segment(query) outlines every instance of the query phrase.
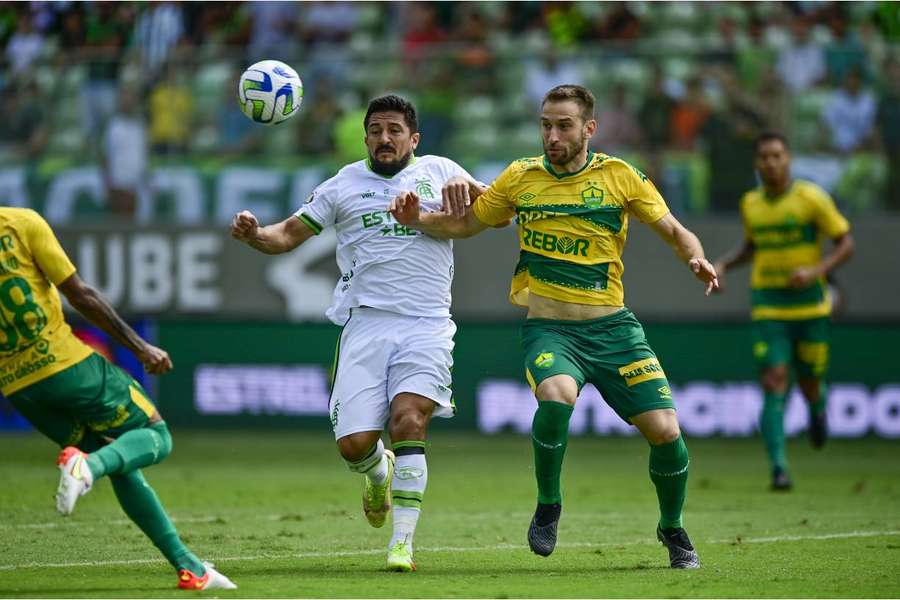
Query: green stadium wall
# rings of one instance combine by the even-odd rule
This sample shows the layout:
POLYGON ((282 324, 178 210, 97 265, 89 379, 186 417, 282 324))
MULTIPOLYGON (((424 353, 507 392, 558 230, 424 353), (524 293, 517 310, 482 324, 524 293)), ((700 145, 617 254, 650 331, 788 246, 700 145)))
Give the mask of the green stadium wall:
MULTIPOLYGON (((171 353, 177 369, 157 381, 157 399, 162 413, 173 426, 202 428, 271 427, 329 429, 328 402, 330 375, 339 328, 330 324, 243 323, 163 321, 158 326, 158 342, 171 353)), ((645 327, 649 341, 658 354, 672 384, 683 427, 689 435, 753 436, 761 399, 751 352, 751 331, 748 323, 647 323, 645 327)), ((533 411, 533 398, 524 380, 517 324, 460 322, 456 340, 453 390, 459 414, 451 420, 437 419, 433 427, 442 429, 528 432, 533 411)), ((896 370, 897 349, 900 345, 900 325, 836 324, 833 328, 830 419, 836 437, 880 436, 900 438, 900 374, 896 370)), ((622 423, 606 406, 595 389, 589 385, 583 392, 572 421, 574 434, 634 435, 634 429, 622 423)), ((806 429, 806 411, 796 391, 786 412, 787 432, 794 435, 806 429)))

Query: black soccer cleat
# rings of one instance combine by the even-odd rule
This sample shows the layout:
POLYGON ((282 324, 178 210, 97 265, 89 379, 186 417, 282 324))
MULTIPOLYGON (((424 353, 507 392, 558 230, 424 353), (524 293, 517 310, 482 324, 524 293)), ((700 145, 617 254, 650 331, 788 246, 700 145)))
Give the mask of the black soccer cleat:
POLYGON ((790 491, 793 486, 792 482, 786 470, 780 467, 773 468, 771 491, 790 491))
POLYGON ((700 563, 698 555, 691 543, 687 534, 683 528, 668 528, 664 530, 657 526, 657 539, 668 549, 671 568, 680 569, 691 569, 700 568, 700 563))
POLYGON ((557 503, 551 504, 544 504, 538 503, 536 510, 528 531, 528 542, 531 550, 535 553, 542 556, 549 556, 553 551, 557 542, 557 534, 558 524, 561 512, 561 504, 557 503))
POLYGON ((810 443, 814 449, 821 449, 826 443, 828 436, 828 429, 826 412, 824 410, 819 413, 810 415, 809 435, 810 443))

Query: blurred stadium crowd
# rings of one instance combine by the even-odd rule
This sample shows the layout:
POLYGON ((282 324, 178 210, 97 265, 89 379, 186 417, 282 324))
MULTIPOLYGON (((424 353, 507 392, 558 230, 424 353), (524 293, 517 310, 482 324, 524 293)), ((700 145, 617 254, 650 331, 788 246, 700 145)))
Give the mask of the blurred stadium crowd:
POLYGON ((697 213, 735 210, 739 194, 753 185, 752 140, 764 128, 788 133, 800 168, 815 172, 851 214, 900 209, 900 11, 894 2, 752 2, 409 2, 59 2, 3 3, 0 7, 0 41, 3 65, 0 71, 0 164, 67 160, 100 162, 129 153, 146 162, 184 157, 214 157, 220 161, 316 161, 334 165, 361 158, 361 122, 366 100, 389 89, 410 96, 420 109, 421 153, 443 153, 466 165, 504 161, 541 152, 534 116, 544 91, 561 82, 586 84, 598 97, 596 149, 623 156, 642 166, 664 189, 680 183, 670 174, 685 173, 686 186, 700 180, 708 189, 706 204, 687 208, 697 213), (236 82, 245 66, 262 58, 283 60, 296 68, 305 82, 304 106, 292 123, 276 128, 258 127, 242 116, 236 101, 236 82))

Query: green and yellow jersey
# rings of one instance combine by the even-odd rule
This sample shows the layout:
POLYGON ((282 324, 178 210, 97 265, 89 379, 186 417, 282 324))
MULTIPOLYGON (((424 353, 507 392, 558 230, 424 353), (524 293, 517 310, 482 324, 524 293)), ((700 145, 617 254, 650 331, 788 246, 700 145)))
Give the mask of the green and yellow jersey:
POLYGON ((775 198, 769 198, 762 188, 751 190, 742 197, 740 207, 745 236, 754 246, 753 265, 751 275, 751 315, 753 320, 802 320, 828 316, 831 311, 831 302, 825 279, 821 277, 811 286, 801 289, 789 288, 789 279, 792 272, 801 267, 813 267, 821 262, 823 237, 836 238, 849 232, 849 223, 838 211, 831 197, 823 190, 811 182, 795 180, 785 193, 775 198))
POLYGON ((45 220, 32 210, 18 208, 0 207, 0 392, 7 396, 82 361, 92 353, 91 349, 74 335, 65 321, 59 294, 55 286, 74 274, 76 270, 45 220))
POLYGON ((600 153, 590 153, 584 167, 575 173, 557 173, 543 156, 521 159, 510 164, 474 204, 474 214, 485 224, 496 225, 516 216, 520 241, 520 256, 511 285, 510 302, 527 307, 529 293, 565 302, 594 305, 624 306, 622 253, 626 239, 629 212, 647 224, 657 221, 669 212, 667 205, 652 183, 641 173, 623 160, 600 153))

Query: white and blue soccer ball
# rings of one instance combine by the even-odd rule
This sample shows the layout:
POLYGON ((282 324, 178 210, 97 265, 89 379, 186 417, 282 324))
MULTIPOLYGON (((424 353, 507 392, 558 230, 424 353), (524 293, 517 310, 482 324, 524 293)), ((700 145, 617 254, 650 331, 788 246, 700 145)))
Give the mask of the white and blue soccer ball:
POLYGON ((264 60, 251 65, 242 75, 239 82, 238 93, 239 103, 245 115, 255 122, 267 125, 274 125, 285 121, 297 112, 302 101, 303 93, 302 81, 296 71, 284 63, 276 60, 264 60))

